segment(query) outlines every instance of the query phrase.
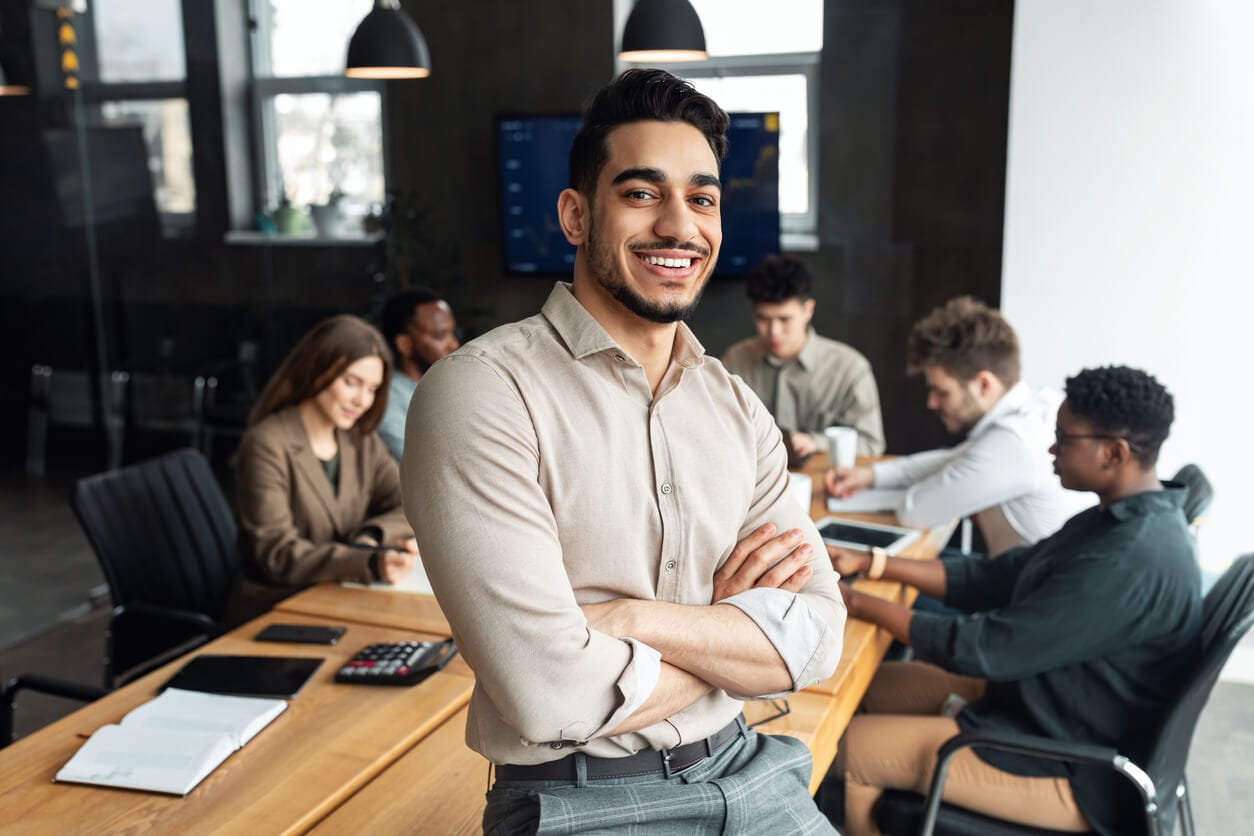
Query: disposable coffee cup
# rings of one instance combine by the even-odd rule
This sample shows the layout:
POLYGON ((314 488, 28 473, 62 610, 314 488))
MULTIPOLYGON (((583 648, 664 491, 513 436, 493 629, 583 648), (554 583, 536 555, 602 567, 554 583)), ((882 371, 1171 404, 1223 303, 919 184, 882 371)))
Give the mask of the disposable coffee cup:
POLYGON ((813 484, 811 476, 804 473, 793 473, 789 472, 789 492, 808 515, 811 509, 813 484))
POLYGON ((829 446, 829 455, 832 465, 838 468, 852 468, 855 463, 858 437, 856 429, 847 427, 833 426, 825 429, 824 433, 828 440, 829 446))

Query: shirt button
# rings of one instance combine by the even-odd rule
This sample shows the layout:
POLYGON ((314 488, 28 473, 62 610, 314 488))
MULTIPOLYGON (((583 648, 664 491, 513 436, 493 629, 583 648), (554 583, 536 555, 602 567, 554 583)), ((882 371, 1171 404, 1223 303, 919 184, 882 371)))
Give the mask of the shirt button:
POLYGON ((662 494, 667 495, 671 493, 672 489, 669 483, 663 483, 660 489, 662 494))
POLYGON ((552 742, 550 745, 551 749, 560 750, 564 745, 560 742, 552 742))
POLYGON ((666 571, 670 572, 674 570, 676 566, 676 562, 672 560, 667 562, 665 566, 666 571))
POLYGON ((626 358, 621 354, 616 354, 615 357, 616 361, 620 362, 625 362, 626 358))

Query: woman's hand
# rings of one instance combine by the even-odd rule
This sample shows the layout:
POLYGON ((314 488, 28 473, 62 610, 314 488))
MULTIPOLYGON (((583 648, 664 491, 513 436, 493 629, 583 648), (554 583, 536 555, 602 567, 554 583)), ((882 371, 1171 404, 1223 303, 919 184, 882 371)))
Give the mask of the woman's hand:
POLYGON ((835 497, 844 498, 874 485, 874 470, 870 467, 857 466, 850 468, 830 468, 825 474, 825 486, 829 494, 835 497))
POLYGON ((403 581, 412 573, 415 560, 418 556, 418 548, 415 539, 411 537, 396 541, 393 548, 380 551, 377 565, 380 578, 383 582, 394 585, 403 581), (405 551, 395 551, 396 547, 405 551))

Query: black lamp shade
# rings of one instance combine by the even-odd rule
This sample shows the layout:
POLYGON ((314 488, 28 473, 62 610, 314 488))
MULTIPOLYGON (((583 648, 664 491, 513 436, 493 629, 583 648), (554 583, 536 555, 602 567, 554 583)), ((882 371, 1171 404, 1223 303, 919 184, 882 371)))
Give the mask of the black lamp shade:
POLYGON ((670 62, 708 60, 703 28, 696 12, 687 0, 638 0, 628 18, 623 31, 619 58, 631 62, 670 62))
POLYGON ((430 75, 431 63, 427 42, 414 21, 392 0, 378 0, 375 6, 359 24, 349 43, 345 72, 350 77, 381 79, 421 78, 430 75))

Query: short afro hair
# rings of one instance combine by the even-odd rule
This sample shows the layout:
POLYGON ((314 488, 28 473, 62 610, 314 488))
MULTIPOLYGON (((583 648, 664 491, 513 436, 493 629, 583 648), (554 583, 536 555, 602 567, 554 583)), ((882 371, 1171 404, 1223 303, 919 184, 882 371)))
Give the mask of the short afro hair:
POLYGON ((778 303, 797 298, 803 301, 810 298, 812 283, 811 275, 805 265, 797 259, 781 255, 767 255, 748 277, 746 284, 746 294, 752 303, 778 303))
POLYGON ((442 297, 432 289, 418 286, 399 291, 387 300, 380 315, 380 329, 389 346, 396 352, 396 337, 405 333, 417 307, 434 302, 443 301, 442 297))
POLYGON ((1174 416, 1174 404, 1172 396, 1158 380, 1145 371, 1124 366, 1108 366, 1086 369, 1067 379, 1065 385, 1066 402, 1071 413, 1088 421, 1101 431, 1119 435, 1127 440, 1138 461, 1146 468, 1155 465, 1162 443, 1167 439, 1174 416))

